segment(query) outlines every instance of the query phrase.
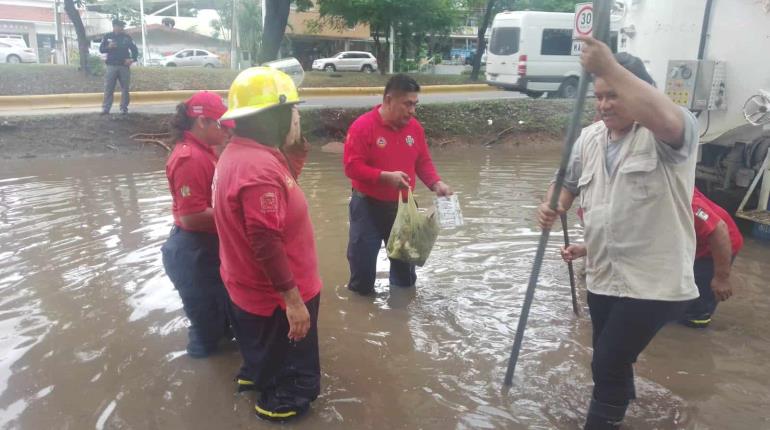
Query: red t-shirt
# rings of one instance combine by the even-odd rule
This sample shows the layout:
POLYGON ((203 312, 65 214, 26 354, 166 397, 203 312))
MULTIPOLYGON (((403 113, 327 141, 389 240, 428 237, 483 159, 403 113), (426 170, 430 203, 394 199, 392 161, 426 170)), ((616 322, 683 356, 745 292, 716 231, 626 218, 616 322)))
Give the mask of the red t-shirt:
POLYGON ((692 206, 697 243, 696 248, 696 258, 711 256, 711 252, 708 242, 708 238, 715 230, 720 220, 725 222, 728 228, 730 238, 732 245, 732 256, 736 255, 742 247, 744 242, 741 234, 737 226, 731 216, 722 208, 710 200, 696 188, 693 195, 692 206))
MULTIPOLYGON (((304 302, 310 300, 320 292, 322 284, 319 276, 313 229, 305 196, 289 169, 286 159, 280 151, 240 137, 234 137, 221 155, 214 178, 214 213, 220 244, 221 275, 232 301, 240 308, 258 316, 270 316, 278 306, 285 310, 285 303, 258 262, 249 243, 247 228, 271 229, 281 236, 295 282, 304 302)), ((292 162, 294 168, 302 164, 292 162)))
POLYGON ((354 189, 376 199, 384 201, 398 201, 399 194, 397 189, 379 182, 379 176, 382 171, 402 171, 410 176, 411 189, 414 189, 417 175, 430 189, 440 178, 431 159, 422 126, 414 117, 406 126, 397 130, 385 125, 379 112, 379 105, 372 110, 356 119, 350 127, 346 138, 343 161, 345 174, 350 178, 354 189))
MULTIPOLYGON (((213 149, 209 146, 201 142, 191 133, 185 131, 183 140, 177 142, 166 163, 166 173, 172 198, 172 211, 175 225, 182 227, 180 219, 183 216, 202 212, 211 207, 211 188, 217 157, 213 149)), ((217 231, 213 228, 201 230, 212 234, 217 231)))

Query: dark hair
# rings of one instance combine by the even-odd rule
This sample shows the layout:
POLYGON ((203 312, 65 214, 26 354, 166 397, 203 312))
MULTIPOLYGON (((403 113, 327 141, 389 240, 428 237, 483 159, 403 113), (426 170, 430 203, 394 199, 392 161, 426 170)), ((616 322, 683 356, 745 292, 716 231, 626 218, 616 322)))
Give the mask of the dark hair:
POLYGON ((112 22, 112 26, 115 27, 117 27, 124 28, 126 24, 124 21, 118 19, 114 19, 112 22))
POLYGON ((654 80, 647 71, 643 61, 639 58, 625 52, 620 52, 615 54, 615 58, 618 63, 637 77, 655 87, 656 85, 654 80))
POLYGON ((248 138, 254 140, 263 145, 274 147, 279 147, 283 145, 291 127, 293 104, 283 104, 265 110, 256 114, 236 119, 236 126, 234 132, 237 136, 248 138))
POLYGON ((175 143, 182 140, 185 132, 191 130, 195 120, 196 119, 187 115, 187 105, 183 102, 176 105, 176 112, 170 122, 170 131, 172 143, 175 143))
POLYGON ((418 92, 420 91, 420 87, 416 80, 409 76, 404 74, 396 74, 389 79, 385 87, 384 96, 393 93, 405 93, 418 92))

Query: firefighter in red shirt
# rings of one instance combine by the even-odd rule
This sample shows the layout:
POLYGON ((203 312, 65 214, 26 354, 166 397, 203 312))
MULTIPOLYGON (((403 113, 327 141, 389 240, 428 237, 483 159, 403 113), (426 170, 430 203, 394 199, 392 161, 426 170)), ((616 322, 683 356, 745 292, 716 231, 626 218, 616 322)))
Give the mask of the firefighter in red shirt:
POLYGON ((236 120, 235 135, 222 153, 215 173, 213 199, 217 230, 220 238, 221 273, 232 303, 232 324, 244 362, 237 377, 239 391, 255 390, 260 392, 254 409, 260 418, 277 421, 292 420, 305 413, 320 392, 320 368, 317 325, 321 285, 312 225, 304 193, 296 181, 308 150, 300 138, 299 99, 297 91, 290 77, 284 73, 267 67, 253 67, 240 73, 231 86, 229 96, 229 110, 222 118, 236 120))
MULTIPOLYGON (((730 277, 732 263, 743 245, 744 240, 732 217, 722 208, 708 198, 695 187, 691 204, 693 213, 696 238, 696 251, 693 269, 696 284, 700 295, 689 304, 680 323, 692 328, 706 328, 710 323, 718 302, 728 300, 733 293, 730 277)), ((585 245, 572 245, 568 248, 562 247, 562 256, 565 261, 571 261, 586 255, 585 245)))
POLYGON ((177 106, 177 113, 170 123, 176 144, 167 161, 166 173, 172 198, 173 227, 169 237, 162 247, 163 263, 167 274, 180 295, 185 312, 190 322, 187 352, 191 357, 205 357, 216 351, 219 341, 224 338, 231 339, 227 315, 229 304, 226 291, 219 274, 218 244, 211 201, 211 186, 217 159, 217 152, 226 142, 234 125, 231 121, 218 121, 226 109, 220 97, 214 93, 202 91, 177 106))
MULTIPOLYGON (((363 295, 374 293, 377 255, 383 243, 387 241, 395 219, 399 197, 406 188, 414 189, 417 177, 438 196, 446 196, 452 194, 451 188, 442 182, 432 162, 422 126, 414 116, 420 88, 417 82, 409 76, 400 74, 392 77, 386 85, 382 104, 357 119, 349 129, 344 148, 344 172, 352 181, 352 196, 349 207, 350 227, 347 253, 350 269, 348 289, 363 295)), ((415 266, 407 263, 390 259, 390 285, 402 287, 414 287, 416 280, 415 266)))
POLYGON ((695 187, 692 203, 696 236, 696 253, 694 267, 695 280, 699 290, 700 296, 691 303, 685 313, 685 317, 681 322, 688 327, 697 328, 704 328, 709 325, 718 302, 728 300, 733 293, 730 277, 732 263, 743 245, 743 238, 737 226, 731 216, 722 208, 710 200, 695 187))

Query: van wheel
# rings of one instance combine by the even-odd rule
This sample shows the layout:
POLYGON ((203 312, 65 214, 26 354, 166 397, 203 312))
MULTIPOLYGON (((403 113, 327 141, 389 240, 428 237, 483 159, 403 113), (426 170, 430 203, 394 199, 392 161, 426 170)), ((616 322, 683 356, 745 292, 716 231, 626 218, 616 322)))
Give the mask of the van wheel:
POLYGON ((172 63, 167 63, 167 65, 165 66, 170 67, 176 67, 177 65, 175 63, 171 62, 172 63))
POLYGON ((323 70, 327 72, 334 72, 336 71, 336 67, 332 64, 329 64, 325 65, 323 70))
POLYGON ((7 59, 5 60, 9 63, 13 64, 17 64, 21 63, 21 61, 20 57, 14 54, 10 54, 12 55, 8 55, 7 59))
POLYGON ((213 68, 215 67, 214 64, 210 63, 208 63, 204 65, 204 67, 209 68, 213 68))
POLYGON ((373 71, 373 69, 371 65, 364 65, 361 71, 365 73, 372 73, 373 71))
POLYGON ((545 92, 537 91, 526 91, 525 94, 529 97, 535 99, 541 98, 544 93, 545 92))
POLYGON ((573 99, 577 97, 578 87, 578 79, 574 77, 571 77, 564 80, 559 88, 558 93, 558 97, 569 99, 573 99))

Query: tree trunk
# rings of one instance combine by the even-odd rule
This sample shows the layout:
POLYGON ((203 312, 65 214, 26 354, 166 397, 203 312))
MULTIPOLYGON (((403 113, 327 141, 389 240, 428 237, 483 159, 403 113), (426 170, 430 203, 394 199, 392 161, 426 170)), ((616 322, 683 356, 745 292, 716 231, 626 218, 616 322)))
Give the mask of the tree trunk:
POLYGON ((470 78, 473 81, 478 81, 481 64, 481 58, 486 48, 486 42, 485 35, 491 19, 494 6, 496 0, 488 0, 484 16, 482 21, 478 29, 478 39, 477 48, 474 56, 473 57, 472 70, 470 78))
POLYGON ((378 67, 380 74, 385 74, 387 69, 387 62, 386 57, 383 56, 383 46, 381 42, 380 37, 379 28, 375 26, 373 34, 375 53, 378 63, 378 67))
POLYGON ((75 4, 75 0, 64 0, 64 7, 67 15, 74 27, 77 37, 79 51, 80 67, 80 71, 87 75, 90 75, 89 58, 89 42, 86 35, 86 31, 82 20, 78 10, 75 4))
POLYGON ((280 46, 284 36, 290 10, 290 0, 266 0, 265 23, 263 31, 261 47, 257 61, 260 64, 277 59, 280 46))

